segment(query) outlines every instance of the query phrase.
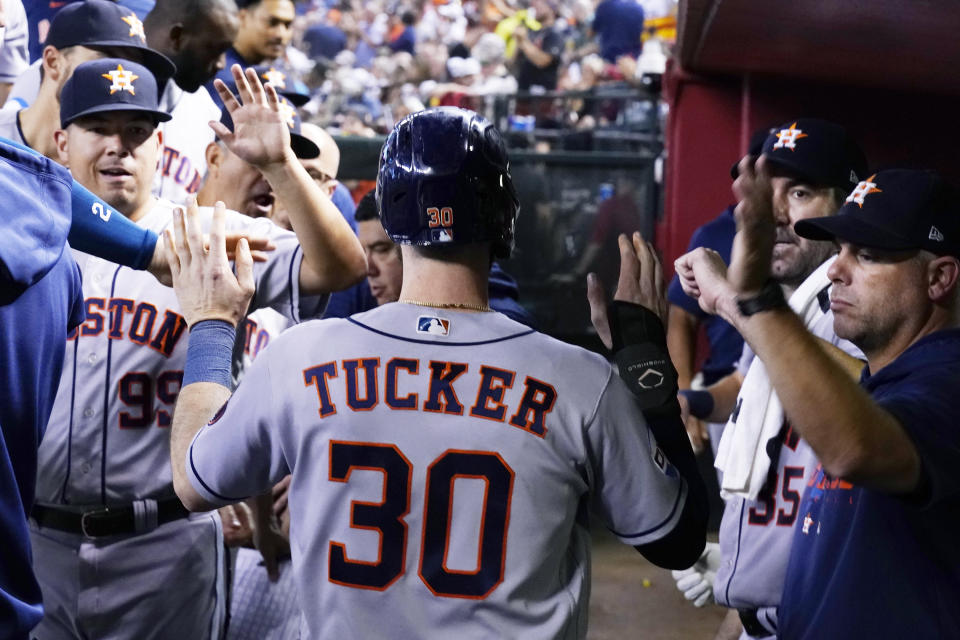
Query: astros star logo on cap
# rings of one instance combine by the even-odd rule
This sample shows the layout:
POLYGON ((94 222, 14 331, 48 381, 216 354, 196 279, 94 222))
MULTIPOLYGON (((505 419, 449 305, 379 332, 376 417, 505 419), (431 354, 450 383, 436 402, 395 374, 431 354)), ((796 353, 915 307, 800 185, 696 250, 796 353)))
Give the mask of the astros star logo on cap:
POLYGON ((265 82, 272 84, 276 88, 281 89, 285 89, 285 74, 271 66, 268 71, 264 72, 261 76, 265 82))
POLYGON ((111 95, 118 91, 127 91, 134 95, 136 94, 133 81, 140 77, 130 71, 124 70, 122 64, 118 64, 116 69, 100 75, 104 78, 111 80, 110 91, 111 95))
POLYGON ((872 193, 878 193, 882 192, 873 181, 877 174, 873 174, 865 180, 858 183, 858 184, 846 199, 844 203, 855 202, 862 209, 865 197, 872 193))
POLYGON ((782 129, 776 133, 778 140, 778 142, 773 145, 772 149, 785 148, 790 149, 792 152, 796 147, 796 141, 807 136, 802 130, 796 128, 797 124, 795 121, 788 129, 782 129))
POLYGON ((281 117, 290 129, 294 129, 295 125, 295 119, 296 113, 294 107, 284 99, 281 99, 278 105, 278 111, 281 117))
POLYGON ((146 41, 144 29, 142 21, 135 14, 131 13, 130 15, 122 18, 120 18, 130 26, 129 35, 131 37, 138 36, 145 43, 146 41))

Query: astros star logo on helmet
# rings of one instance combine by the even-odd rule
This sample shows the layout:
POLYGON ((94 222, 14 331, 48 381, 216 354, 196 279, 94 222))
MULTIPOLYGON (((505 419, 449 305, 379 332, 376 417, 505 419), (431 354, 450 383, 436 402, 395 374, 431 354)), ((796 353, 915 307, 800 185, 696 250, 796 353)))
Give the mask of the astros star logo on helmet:
POLYGON ((855 202, 861 209, 863 206, 864 200, 866 196, 872 193, 878 193, 882 192, 873 181, 876 175, 875 173, 865 180, 858 183, 858 184, 846 199, 844 203, 855 202))
POLYGON ((110 91, 111 95, 118 91, 127 91, 135 96, 135 88, 133 84, 134 81, 140 77, 130 71, 123 69, 122 64, 118 64, 118 68, 101 75, 105 78, 111 80, 110 91))
POLYGON ((285 87, 285 74, 271 66, 269 70, 261 74, 262 79, 267 83, 272 84, 275 88, 284 89, 285 87))
POLYGON ((809 136, 801 130, 796 128, 797 123, 795 122, 787 129, 782 129, 776 133, 778 140, 773 146, 773 149, 784 148, 790 149, 792 152, 796 147, 796 141, 800 139, 809 136))
POLYGON ((131 13, 130 15, 122 18, 120 18, 130 26, 129 36, 132 37, 137 36, 145 43, 146 41, 143 23, 135 14, 131 13))

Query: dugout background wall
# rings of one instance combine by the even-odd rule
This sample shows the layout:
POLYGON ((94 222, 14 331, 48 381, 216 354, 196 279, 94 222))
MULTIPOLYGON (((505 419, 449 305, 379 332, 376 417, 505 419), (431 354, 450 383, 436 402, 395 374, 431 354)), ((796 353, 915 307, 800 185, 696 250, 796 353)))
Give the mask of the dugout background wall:
POLYGON ((960 110, 960 77, 955 68, 960 56, 960 13, 952 3, 879 0, 863 3, 840 0, 795 0, 788 3, 760 0, 681 0, 678 15, 679 32, 676 50, 664 83, 664 97, 670 107, 665 140, 667 153, 664 214, 658 242, 668 262, 682 253, 693 230, 731 203, 729 166, 745 152, 752 130, 800 116, 820 117, 842 123, 862 143, 872 170, 893 166, 935 169, 960 183, 960 165, 953 134, 960 110))

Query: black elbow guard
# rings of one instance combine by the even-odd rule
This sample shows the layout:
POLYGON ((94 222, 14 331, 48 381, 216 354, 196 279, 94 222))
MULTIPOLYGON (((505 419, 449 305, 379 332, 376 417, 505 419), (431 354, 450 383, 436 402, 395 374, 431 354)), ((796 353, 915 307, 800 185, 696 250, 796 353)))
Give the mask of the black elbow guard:
POLYGON ((643 306, 615 300, 607 307, 613 345, 614 359, 618 366, 620 376, 637 399, 641 409, 645 412, 669 405, 676 400, 677 387, 677 373, 671 362, 666 346, 666 336, 663 324, 658 316, 643 306))

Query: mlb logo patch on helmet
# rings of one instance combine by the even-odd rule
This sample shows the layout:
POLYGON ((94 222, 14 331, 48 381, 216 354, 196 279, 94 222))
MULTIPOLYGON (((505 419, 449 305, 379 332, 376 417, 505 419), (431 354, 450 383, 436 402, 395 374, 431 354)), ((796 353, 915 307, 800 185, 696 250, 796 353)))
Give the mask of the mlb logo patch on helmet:
POLYGON ((419 316, 417 320, 417 333, 441 336, 448 336, 450 329, 450 320, 434 316, 419 316))

